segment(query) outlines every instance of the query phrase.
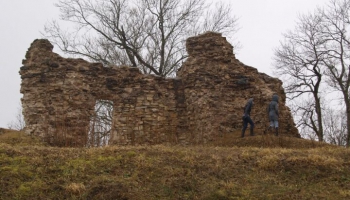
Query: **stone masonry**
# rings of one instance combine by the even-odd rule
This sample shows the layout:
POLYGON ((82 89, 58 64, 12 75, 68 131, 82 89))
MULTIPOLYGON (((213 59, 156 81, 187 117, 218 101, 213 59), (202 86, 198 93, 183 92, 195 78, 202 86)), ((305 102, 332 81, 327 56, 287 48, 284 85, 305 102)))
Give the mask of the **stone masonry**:
POLYGON ((120 67, 105 67, 100 63, 90 63, 82 59, 64 58, 52 52, 53 46, 48 40, 42 39, 33 42, 27 52, 20 71, 22 82, 21 86, 23 113, 26 124, 25 133, 40 136, 51 144, 61 146, 86 146, 91 117, 95 113, 94 108, 97 100, 108 100, 113 102, 113 118, 109 144, 124 145, 149 144, 199 144, 204 143, 226 134, 238 133, 242 126, 241 116, 247 99, 254 97, 254 104, 251 115, 256 125, 255 132, 261 135, 268 122, 266 109, 273 93, 277 93, 280 97, 279 108, 281 113, 280 120, 280 132, 284 135, 300 137, 294 123, 289 109, 285 104, 286 97, 280 80, 258 72, 255 68, 245 65, 235 58, 232 45, 227 42, 219 33, 208 32, 188 39, 186 45, 189 57, 177 73, 177 78, 164 78, 153 75, 144 75, 138 69, 124 66, 120 67))

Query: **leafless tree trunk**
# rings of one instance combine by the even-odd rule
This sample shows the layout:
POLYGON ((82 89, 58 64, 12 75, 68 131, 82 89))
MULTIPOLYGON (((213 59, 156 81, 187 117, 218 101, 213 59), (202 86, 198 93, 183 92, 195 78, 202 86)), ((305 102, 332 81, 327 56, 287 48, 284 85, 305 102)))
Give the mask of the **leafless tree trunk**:
POLYGON ((214 31, 223 33, 229 37, 237 31, 237 18, 233 17, 231 7, 222 3, 218 3, 210 5, 206 4, 206 0, 61 0, 55 5, 60 9, 62 22, 69 22, 74 25, 74 29, 72 29, 68 32, 63 30, 58 22, 54 21, 45 26, 45 35, 65 53, 72 55, 85 57, 93 61, 102 62, 107 66, 112 65, 126 65, 140 68, 145 73, 150 73, 165 77, 173 74, 187 57, 184 43, 187 38, 207 31, 214 31))
POLYGON ((324 29, 323 36, 327 42, 325 43, 326 57, 327 58, 322 61, 326 68, 325 74, 327 75, 327 81, 328 85, 338 91, 342 94, 345 107, 345 114, 347 129, 347 139, 346 146, 349 147, 350 143, 350 129, 347 127, 350 127, 350 101, 349 97, 350 77, 350 37, 348 32, 350 28, 350 18, 349 14, 350 10, 350 0, 332 0, 328 8, 324 10, 319 10, 322 16, 323 20, 323 25, 324 29))

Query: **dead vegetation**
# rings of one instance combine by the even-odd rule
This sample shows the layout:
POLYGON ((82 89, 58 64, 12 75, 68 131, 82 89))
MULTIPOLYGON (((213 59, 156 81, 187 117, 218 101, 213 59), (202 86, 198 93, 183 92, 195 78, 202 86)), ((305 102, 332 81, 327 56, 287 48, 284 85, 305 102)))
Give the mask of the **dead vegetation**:
POLYGON ((112 146, 100 148, 57 148, 46 146, 35 138, 24 135, 20 132, 6 130, 0 137, 0 189, 1 199, 121 199, 149 200, 158 199, 200 199, 209 200, 232 199, 350 199, 350 151, 345 148, 294 138, 268 136, 260 136, 240 138, 238 133, 223 136, 221 141, 211 141, 208 145, 196 146, 126 146, 122 147, 112 146))

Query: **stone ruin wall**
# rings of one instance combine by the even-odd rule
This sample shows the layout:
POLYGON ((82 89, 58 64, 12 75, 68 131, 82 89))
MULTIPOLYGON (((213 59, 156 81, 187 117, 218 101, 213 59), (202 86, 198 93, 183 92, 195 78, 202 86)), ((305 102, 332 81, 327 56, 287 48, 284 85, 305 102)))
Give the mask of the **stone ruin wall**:
POLYGON ((112 129, 109 144, 127 145, 142 144, 159 144, 164 143, 179 144, 190 144, 205 143, 224 134, 231 134, 240 130, 242 125, 241 118, 244 106, 248 98, 254 97, 254 105, 251 115, 256 124, 255 132, 260 135, 267 124, 266 106, 271 100, 271 96, 275 91, 280 97, 279 107, 282 114, 280 119, 281 133, 296 137, 300 137, 293 121, 290 111, 285 105, 285 94, 280 80, 258 72, 255 68, 246 66, 236 59, 233 53, 233 47, 219 33, 207 33, 202 35, 188 39, 186 45, 189 57, 177 73, 177 78, 162 78, 157 76, 141 74, 137 68, 123 67, 104 67, 99 63, 90 63, 81 59, 64 58, 52 52, 53 47, 48 40, 40 39, 33 42, 27 52, 26 57, 20 70, 22 81, 21 86, 23 113, 26 124, 26 133, 40 136, 52 144, 62 146, 85 146, 90 125, 90 118, 95 114, 94 108, 97 100, 109 100, 113 102, 113 116, 112 129))

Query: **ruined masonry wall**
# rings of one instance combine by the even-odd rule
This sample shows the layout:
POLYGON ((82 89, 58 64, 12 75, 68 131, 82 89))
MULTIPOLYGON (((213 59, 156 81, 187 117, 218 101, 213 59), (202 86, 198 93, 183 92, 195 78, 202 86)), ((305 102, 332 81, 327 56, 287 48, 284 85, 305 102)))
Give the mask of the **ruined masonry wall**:
POLYGON ((23 113, 26 124, 26 133, 40 136, 53 145, 85 146, 87 141, 90 119, 94 114, 94 107, 97 99, 108 100, 113 102, 114 107, 111 137, 109 143, 121 145, 134 144, 146 144, 177 143, 186 144, 203 143, 213 140, 223 134, 231 133, 241 129, 241 117, 244 105, 247 99, 253 97, 255 104, 252 113, 253 118, 256 124, 256 132, 260 134, 266 125, 266 107, 274 92, 278 93, 281 100, 279 105, 282 113, 281 124, 281 132, 292 136, 299 137, 289 110, 285 105, 285 94, 283 90, 281 81, 258 72, 255 68, 246 66, 237 60, 233 53, 233 47, 218 33, 207 33, 197 37, 189 38, 187 42, 187 50, 190 56, 178 72, 177 78, 171 79, 162 78, 157 76, 141 74, 137 68, 121 67, 104 67, 99 63, 90 63, 81 59, 66 59, 52 52, 53 47, 48 40, 34 40, 27 52, 26 57, 20 70, 22 81, 21 86, 23 113))
POLYGON ((121 67, 107 68, 98 63, 89 63, 81 59, 65 59, 52 52, 53 46, 46 40, 35 40, 29 49, 20 72, 22 80, 21 86, 23 113, 27 125, 25 131, 29 134, 39 135, 49 142, 56 145, 84 146, 87 141, 87 133, 89 129, 90 118, 94 113, 95 102, 99 99, 114 101, 113 127, 111 137, 111 143, 128 144, 147 143, 151 144, 167 142, 180 138, 178 116, 183 111, 182 83, 177 79, 165 79, 154 76, 141 74, 137 68, 121 67), (56 141, 64 141, 66 144, 56 144, 56 141))

